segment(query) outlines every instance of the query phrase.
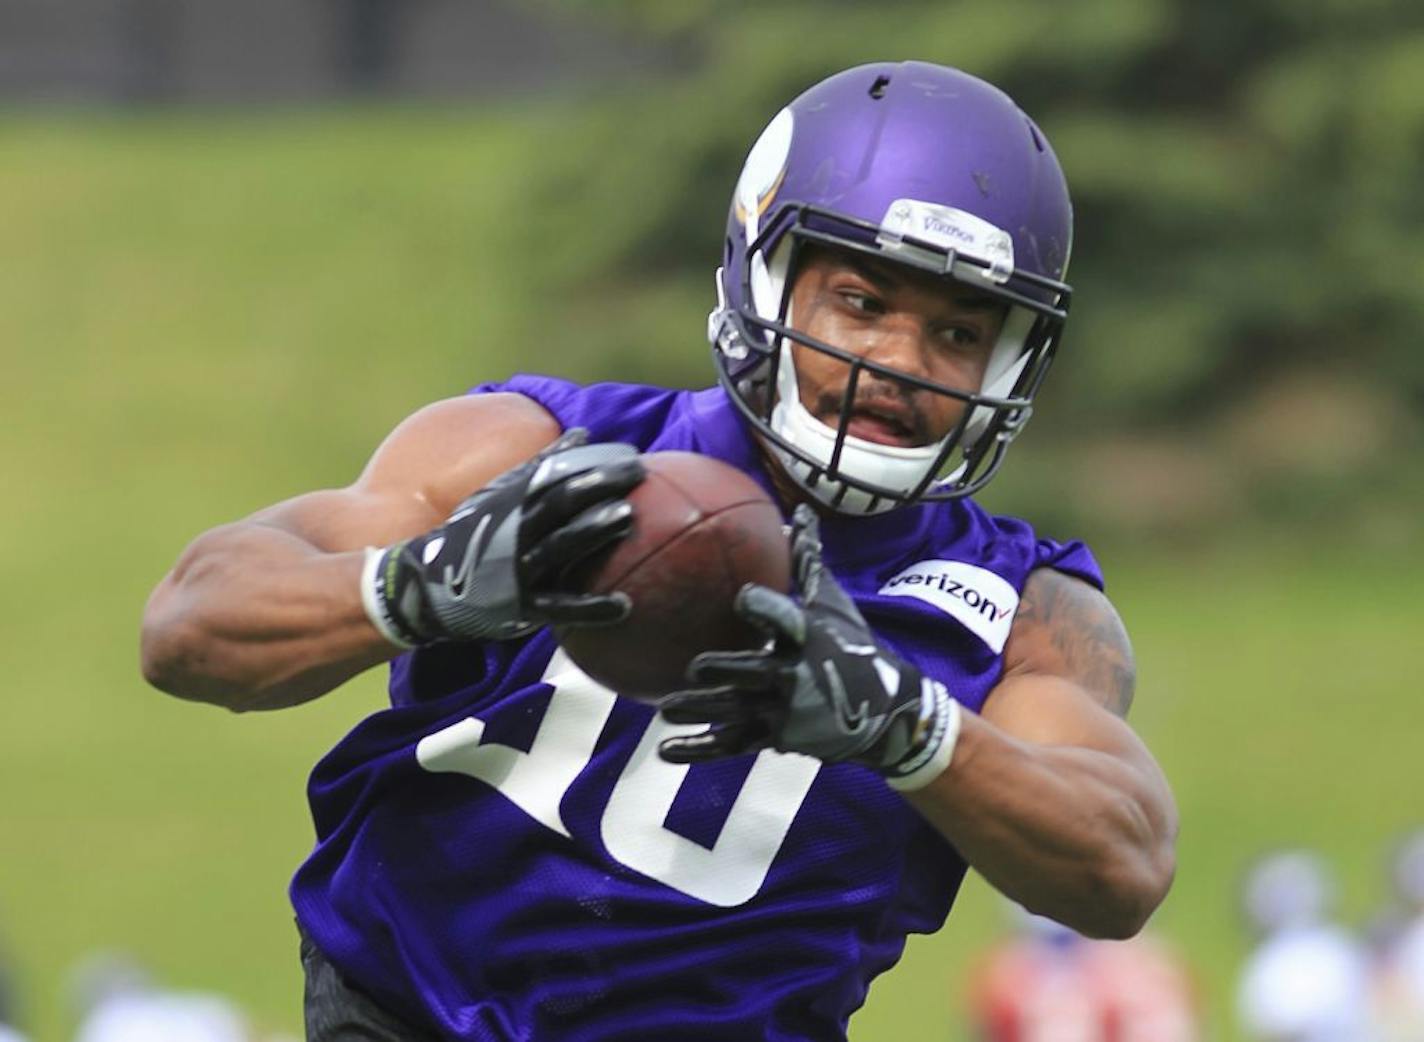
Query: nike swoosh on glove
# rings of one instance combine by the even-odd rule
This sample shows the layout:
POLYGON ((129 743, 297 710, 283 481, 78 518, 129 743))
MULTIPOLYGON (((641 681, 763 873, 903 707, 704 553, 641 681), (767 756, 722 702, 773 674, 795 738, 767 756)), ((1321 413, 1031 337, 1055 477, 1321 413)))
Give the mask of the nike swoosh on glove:
POLYGON ((515 638, 546 624, 597 625, 616 622, 627 616, 630 605, 624 594, 591 595, 561 588, 560 582, 573 566, 627 535, 633 512, 625 497, 645 477, 636 447, 619 443, 586 444, 587 430, 576 427, 524 464, 512 468, 464 500, 439 528, 382 550, 370 549, 361 581, 363 603, 372 621, 389 641, 406 648, 440 641, 515 638))
POLYGON ((768 747, 814 756, 825 761, 858 763, 880 772, 898 789, 920 788, 947 767, 959 729, 960 709, 943 684, 926 676, 881 645, 855 605, 824 565, 817 516, 805 503, 794 511, 791 538, 793 569, 800 601, 754 583, 743 587, 735 602, 736 611, 768 635, 767 646, 755 651, 704 652, 695 658, 687 674, 695 688, 666 696, 658 710, 671 724, 709 724, 704 732, 665 739, 658 750, 663 759, 676 763, 696 763, 768 747))

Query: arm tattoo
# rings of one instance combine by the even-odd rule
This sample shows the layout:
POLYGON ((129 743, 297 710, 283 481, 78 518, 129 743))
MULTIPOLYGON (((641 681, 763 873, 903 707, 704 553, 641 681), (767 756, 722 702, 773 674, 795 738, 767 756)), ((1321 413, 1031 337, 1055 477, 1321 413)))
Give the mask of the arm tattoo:
POLYGON ((1085 582, 1045 567, 1030 574, 1014 623, 1015 630, 1024 627, 1039 667, 1074 680, 1093 695, 1104 707, 1125 718, 1132 702, 1137 678, 1133 652, 1122 621, 1106 596, 1085 582))

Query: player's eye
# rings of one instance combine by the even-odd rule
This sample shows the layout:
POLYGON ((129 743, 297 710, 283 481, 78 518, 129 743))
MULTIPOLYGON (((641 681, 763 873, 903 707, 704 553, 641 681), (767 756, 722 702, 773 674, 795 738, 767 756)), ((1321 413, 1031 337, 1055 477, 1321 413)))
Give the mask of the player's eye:
POLYGON ((957 348, 966 348, 978 346, 984 339, 983 333, 976 327, 968 325, 954 325, 943 327, 939 332, 940 339, 957 348))
POLYGON ((855 311, 866 314, 882 314, 885 310, 883 302, 873 295, 858 290, 842 290, 839 295, 846 305, 855 311))

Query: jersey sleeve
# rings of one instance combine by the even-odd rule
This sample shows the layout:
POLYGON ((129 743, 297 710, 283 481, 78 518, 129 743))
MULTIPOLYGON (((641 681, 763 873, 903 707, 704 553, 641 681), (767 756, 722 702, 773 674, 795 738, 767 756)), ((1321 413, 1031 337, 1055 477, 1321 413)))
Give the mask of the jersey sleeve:
POLYGON ((1035 543, 1033 569, 1048 567, 1084 581, 1100 590, 1104 590, 1105 582, 1101 567, 1090 549, 1081 541, 1060 542, 1046 538, 1039 538, 1035 543))
POLYGON ((516 374, 505 381, 480 384, 470 390, 472 394, 506 392, 522 394, 540 404, 559 422, 562 428, 584 427, 588 429, 590 442, 625 442, 646 450, 662 428, 681 391, 643 385, 610 382, 582 385, 564 379, 526 374, 516 374))
POLYGON ((1041 568, 1050 568, 1086 582, 1100 590, 1104 590, 1105 582, 1101 566, 1088 546, 1080 540, 1061 541, 1040 535, 1029 521, 1013 516, 988 514, 971 501, 965 503, 970 525, 983 533, 978 547, 984 566, 996 571, 1021 593, 1032 571, 1041 568))

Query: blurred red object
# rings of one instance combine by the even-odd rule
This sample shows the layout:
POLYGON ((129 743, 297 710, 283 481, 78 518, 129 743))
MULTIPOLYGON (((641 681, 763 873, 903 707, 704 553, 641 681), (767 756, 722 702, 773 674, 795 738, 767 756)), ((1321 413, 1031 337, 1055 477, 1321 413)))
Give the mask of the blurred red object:
POLYGON ((1147 936, 1124 942, 1091 941, 1063 929, 1020 936, 991 951, 977 973, 970 988, 970 1012, 981 1042, 1198 1042, 1201 1036, 1196 993, 1189 974, 1170 950, 1147 936))

